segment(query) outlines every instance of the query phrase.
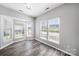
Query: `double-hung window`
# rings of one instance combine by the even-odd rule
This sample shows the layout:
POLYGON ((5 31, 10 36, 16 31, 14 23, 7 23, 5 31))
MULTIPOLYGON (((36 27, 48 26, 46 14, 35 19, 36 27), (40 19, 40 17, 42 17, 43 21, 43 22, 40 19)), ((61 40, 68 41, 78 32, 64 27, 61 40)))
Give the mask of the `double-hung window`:
POLYGON ((59 40, 60 28, 60 22, 59 18, 54 18, 49 20, 48 21, 48 40, 55 43, 59 44, 59 40))
POLYGON ((44 21, 40 21, 40 38, 46 40, 47 40, 47 21, 46 20, 44 21))
POLYGON ((53 18, 48 20, 41 20, 40 23, 40 38, 46 40, 51 41, 49 42, 53 42, 59 44, 59 40, 60 32, 60 18, 58 16, 57 18, 53 18))

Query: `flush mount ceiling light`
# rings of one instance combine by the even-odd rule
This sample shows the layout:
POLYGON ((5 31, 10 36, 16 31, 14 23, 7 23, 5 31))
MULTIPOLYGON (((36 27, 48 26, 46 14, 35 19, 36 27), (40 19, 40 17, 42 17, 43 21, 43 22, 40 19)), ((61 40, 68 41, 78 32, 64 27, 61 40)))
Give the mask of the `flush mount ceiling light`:
POLYGON ((23 12, 23 10, 18 10, 19 12, 23 12))
POLYGON ((44 10, 49 10, 51 8, 48 7, 44 10))
POLYGON ((64 4, 65 3, 28 3, 24 2, 26 3, 4 3, 0 4, 1 5, 7 8, 12 9, 21 13, 23 13, 30 16, 35 17, 37 17, 44 14, 45 13, 54 9, 64 4))
POLYGON ((27 3, 25 3, 26 10, 27 9, 31 9, 31 6, 27 3))
POLYGON ((31 9, 31 6, 27 5, 26 7, 27 9, 31 9))

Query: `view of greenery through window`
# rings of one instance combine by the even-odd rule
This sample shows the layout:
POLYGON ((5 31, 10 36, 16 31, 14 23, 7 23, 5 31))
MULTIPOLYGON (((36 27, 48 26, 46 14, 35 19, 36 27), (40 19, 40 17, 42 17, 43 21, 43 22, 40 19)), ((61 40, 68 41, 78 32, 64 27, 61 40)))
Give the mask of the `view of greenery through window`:
MULTIPOLYGON (((14 27, 15 34, 15 38, 23 38, 25 33, 23 32, 25 31, 24 24, 20 22, 18 24, 16 21, 14 25, 15 29, 14 27)), ((27 28, 26 33, 27 33, 26 36, 28 37, 32 37, 32 21, 27 21, 26 26, 26 30, 27 28)))
POLYGON ((53 18, 55 19, 48 20, 48 40, 59 44, 59 18, 53 18))
POLYGON ((11 39, 12 37, 12 29, 10 24, 8 20, 6 18, 4 21, 4 35, 5 39, 11 39))
POLYGON ((59 20, 60 22, 59 18, 55 18, 47 21, 41 21, 40 24, 40 38, 45 39, 46 39, 49 41, 54 42, 58 44, 59 44, 59 22, 60 24, 59 20), (48 35, 48 36, 47 37, 47 35, 48 35), (47 39, 47 38, 48 38, 49 39, 47 39))
POLYGON ((40 38, 45 39, 46 41, 47 37, 47 21, 43 21, 41 22, 40 23, 40 38))

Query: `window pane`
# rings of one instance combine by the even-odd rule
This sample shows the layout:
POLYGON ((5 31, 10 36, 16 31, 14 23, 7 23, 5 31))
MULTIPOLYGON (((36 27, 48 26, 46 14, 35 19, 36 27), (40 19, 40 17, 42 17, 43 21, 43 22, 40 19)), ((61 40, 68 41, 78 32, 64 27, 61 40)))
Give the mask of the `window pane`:
POLYGON ((14 30, 15 34, 15 38, 23 38, 24 36, 24 24, 23 24, 19 22, 20 23, 15 22, 14 27, 15 27, 14 30))
POLYGON ((60 22, 59 18, 53 18, 55 19, 48 20, 48 40, 52 42, 58 43, 59 45, 59 26, 60 28, 59 24, 60 26, 60 22))
POLYGON ((27 21, 27 37, 32 37, 33 35, 32 28, 33 26, 32 21, 27 21))
POLYGON ((40 38, 47 40, 47 21, 40 21, 40 38))
POLYGON ((4 42, 8 42, 8 41, 12 40, 12 26, 11 21, 7 19, 8 17, 5 19, 4 17, 4 33, 3 34, 4 38, 4 42))

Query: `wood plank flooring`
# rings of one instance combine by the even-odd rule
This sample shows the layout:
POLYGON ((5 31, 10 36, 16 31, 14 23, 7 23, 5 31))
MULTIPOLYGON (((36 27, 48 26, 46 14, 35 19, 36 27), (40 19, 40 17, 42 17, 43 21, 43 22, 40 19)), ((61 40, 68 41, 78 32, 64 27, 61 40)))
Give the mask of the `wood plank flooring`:
POLYGON ((42 43, 35 40, 24 40, 26 41, 22 41, 12 44, 5 48, 1 50, 0 51, 0 56, 68 56, 68 55, 60 51, 56 50, 56 49, 42 43))

